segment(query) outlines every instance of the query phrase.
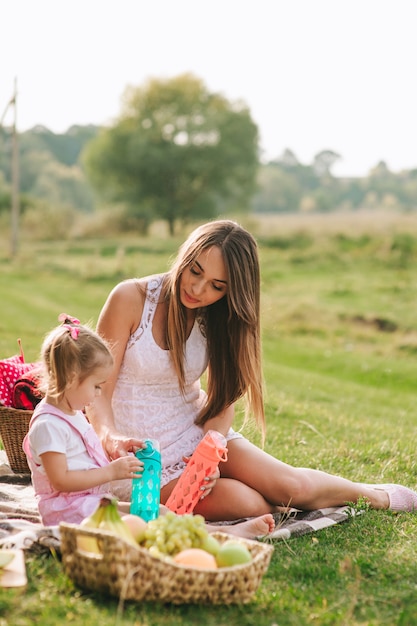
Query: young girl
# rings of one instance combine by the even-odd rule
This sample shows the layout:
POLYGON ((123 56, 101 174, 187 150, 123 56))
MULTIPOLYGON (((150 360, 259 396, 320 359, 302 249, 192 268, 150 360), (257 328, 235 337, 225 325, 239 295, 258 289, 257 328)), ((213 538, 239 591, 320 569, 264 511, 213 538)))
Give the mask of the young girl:
MULTIPOLYGON (((251 234, 232 220, 219 220, 202 225, 193 232, 181 247, 172 268, 167 273, 119 283, 111 292, 100 314, 97 330, 111 345, 114 357, 114 369, 89 415, 109 457, 116 459, 127 454, 145 435, 160 441, 163 462, 161 500, 166 502, 185 466, 184 457, 189 457, 208 429, 220 431, 228 440, 228 460, 220 465, 220 477, 206 484, 206 497, 199 502, 195 511, 211 521, 240 519, 275 511, 281 505, 307 510, 343 505, 365 497, 373 508, 406 511, 417 511, 417 493, 400 485, 366 485, 314 469, 293 467, 269 455, 233 430, 234 402, 244 396, 248 401, 248 409, 264 431, 265 426, 263 402, 260 336, 260 271, 257 245, 251 234), (200 378, 207 368, 207 393, 201 387, 200 378)), ((130 484, 120 481, 120 496, 128 499, 130 484)))
MULTIPOLYGON (((45 397, 35 408, 23 446, 27 456, 42 522, 46 525, 57 525, 61 521, 79 523, 96 510, 102 496, 110 493, 110 483, 115 480, 130 479, 142 469, 142 463, 132 454, 109 462, 93 429, 82 412, 101 392, 101 387, 112 371, 113 361, 111 353, 104 341, 90 328, 80 325, 78 320, 64 314, 60 318, 62 324, 49 333, 43 343, 41 355, 47 380, 45 397)), ((121 511, 128 512, 128 503, 119 503, 121 511)))
MULTIPOLYGON (((127 479, 131 482, 135 474, 140 474, 144 464, 131 454, 109 461, 94 430, 85 417, 83 409, 94 403, 101 394, 101 388, 111 373, 113 366, 113 357, 106 343, 93 330, 66 314, 62 314, 59 318, 62 324, 47 335, 43 344, 41 354, 46 377, 46 396, 35 408, 23 446, 27 456, 42 522, 46 525, 57 525, 62 521, 78 523, 95 511, 103 495, 112 495, 112 481, 127 479)), ((268 515, 228 528, 228 532, 247 537, 264 535, 273 530, 274 524, 272 516, 268 515)), ((129 513, 129 502, 118 502, 120 513, 129 513)), ((142 441, 138 441, 136 447, 143 447, 142 441)))

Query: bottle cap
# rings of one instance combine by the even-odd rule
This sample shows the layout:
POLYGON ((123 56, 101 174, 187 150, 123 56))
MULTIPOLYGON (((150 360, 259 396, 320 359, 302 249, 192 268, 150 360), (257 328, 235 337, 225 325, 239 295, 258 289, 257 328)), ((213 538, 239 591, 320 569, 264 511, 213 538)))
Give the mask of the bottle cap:
POLYGON ((227 445, 227 439, 219 432, 215 430, 209 430, 205 435, 209 435, 217 447, 225 448, 227 445))
POLYGON ((143 440, 145 447, 137 450, 135 454, 138 458, 155 458, 153 457, 160 458, 160 446, 158 441, 153 439, 147 439, 143 440))
POLYGON ((146 445, 146 449, 150 449, 155 450, 159 452, 160 450, 160 446, 159 441, 158 441, 154 439, 145 439, 144 442, 146 445))

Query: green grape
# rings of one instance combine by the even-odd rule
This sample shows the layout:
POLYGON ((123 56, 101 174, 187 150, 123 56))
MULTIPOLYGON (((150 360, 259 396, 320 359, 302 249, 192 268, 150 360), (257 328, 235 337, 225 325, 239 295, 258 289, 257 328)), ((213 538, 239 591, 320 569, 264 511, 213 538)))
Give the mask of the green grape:
POLYGON ((186 515, 177 515, 171 511, 153 520, 149 521, 145 534, 145 539, 144 544, 146 548, 151 549, 165 555, 174 555, 183 550, 189 548, 196 548, 200 547, 208 536, 204 518, 200 515, 184 514, 186 515))

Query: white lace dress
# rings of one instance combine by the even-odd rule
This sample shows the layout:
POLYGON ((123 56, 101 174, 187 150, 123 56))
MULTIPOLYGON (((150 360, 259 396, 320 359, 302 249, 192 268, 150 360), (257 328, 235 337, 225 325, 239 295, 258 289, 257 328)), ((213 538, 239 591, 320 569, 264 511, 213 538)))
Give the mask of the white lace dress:
MULTIPOLYGON (((137 330, 130 336, 113 396, 113 409, 117 430, 128 436, 142 439, 149 438, 158 440, 160 444, 162 463, 161 485, 163 486, 181 474, 185 466, 182 456, 190 456, 203 436, 202 428, 194 424, 194 420, 205 400, 205 391, 201 389, 200 378, 207 366, 206 342, 199 328, 198 323, 194 325, 186 344, 185 360, 186 386, 183 395, 180 390, 177 377, 171 362, 169 352, 159 347, 154 340, 152 329, 152 323, 162 287, 162 276, 157 276, 149 279, 141 322, 137 330)), ((128 501, 130 497, 131 481, 118 481, 113 484, 114 493, 122 500, 128 501)), ((228 435, 228 440, 242 436, 231 429, 228 435)))

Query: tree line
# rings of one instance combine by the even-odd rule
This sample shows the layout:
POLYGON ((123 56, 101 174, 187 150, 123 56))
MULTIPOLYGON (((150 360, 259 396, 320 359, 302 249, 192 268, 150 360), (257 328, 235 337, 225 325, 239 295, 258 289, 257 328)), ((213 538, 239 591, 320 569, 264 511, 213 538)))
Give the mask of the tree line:
MULTIPOLYGON (((20 204, 23 212, 47 207, 50 212, 59 214, 65 210, 90 214, 105 208, 117 207, 121 229, 124 222, 145 232, 154 220, 165 220, 172 234, 176 223, 209 218, 230 213, 264 213, 323 212, 380 208, 410 211, 417 209, 417 169, 393 173, 382 160, 364 178, 340 178, 332 175, 332 168, 341 156, 333 150, 325 149, 318 153, 310 164, 302 164, 290 148, 268 163, 261 163, 258 128, 245 102, 230 102, 220 94, 209 92, 201 80, 189 73, 168 80, 151 79, 141 86, 127 88, 120 113, 113 125, 103 128, 96 126, 73 126, 65 134, 56 134, 41 125, 19 134, 19 160, 20 204)), ((0 213, 9 211, 11 203, 11 130, 0 127, 0 213)))

